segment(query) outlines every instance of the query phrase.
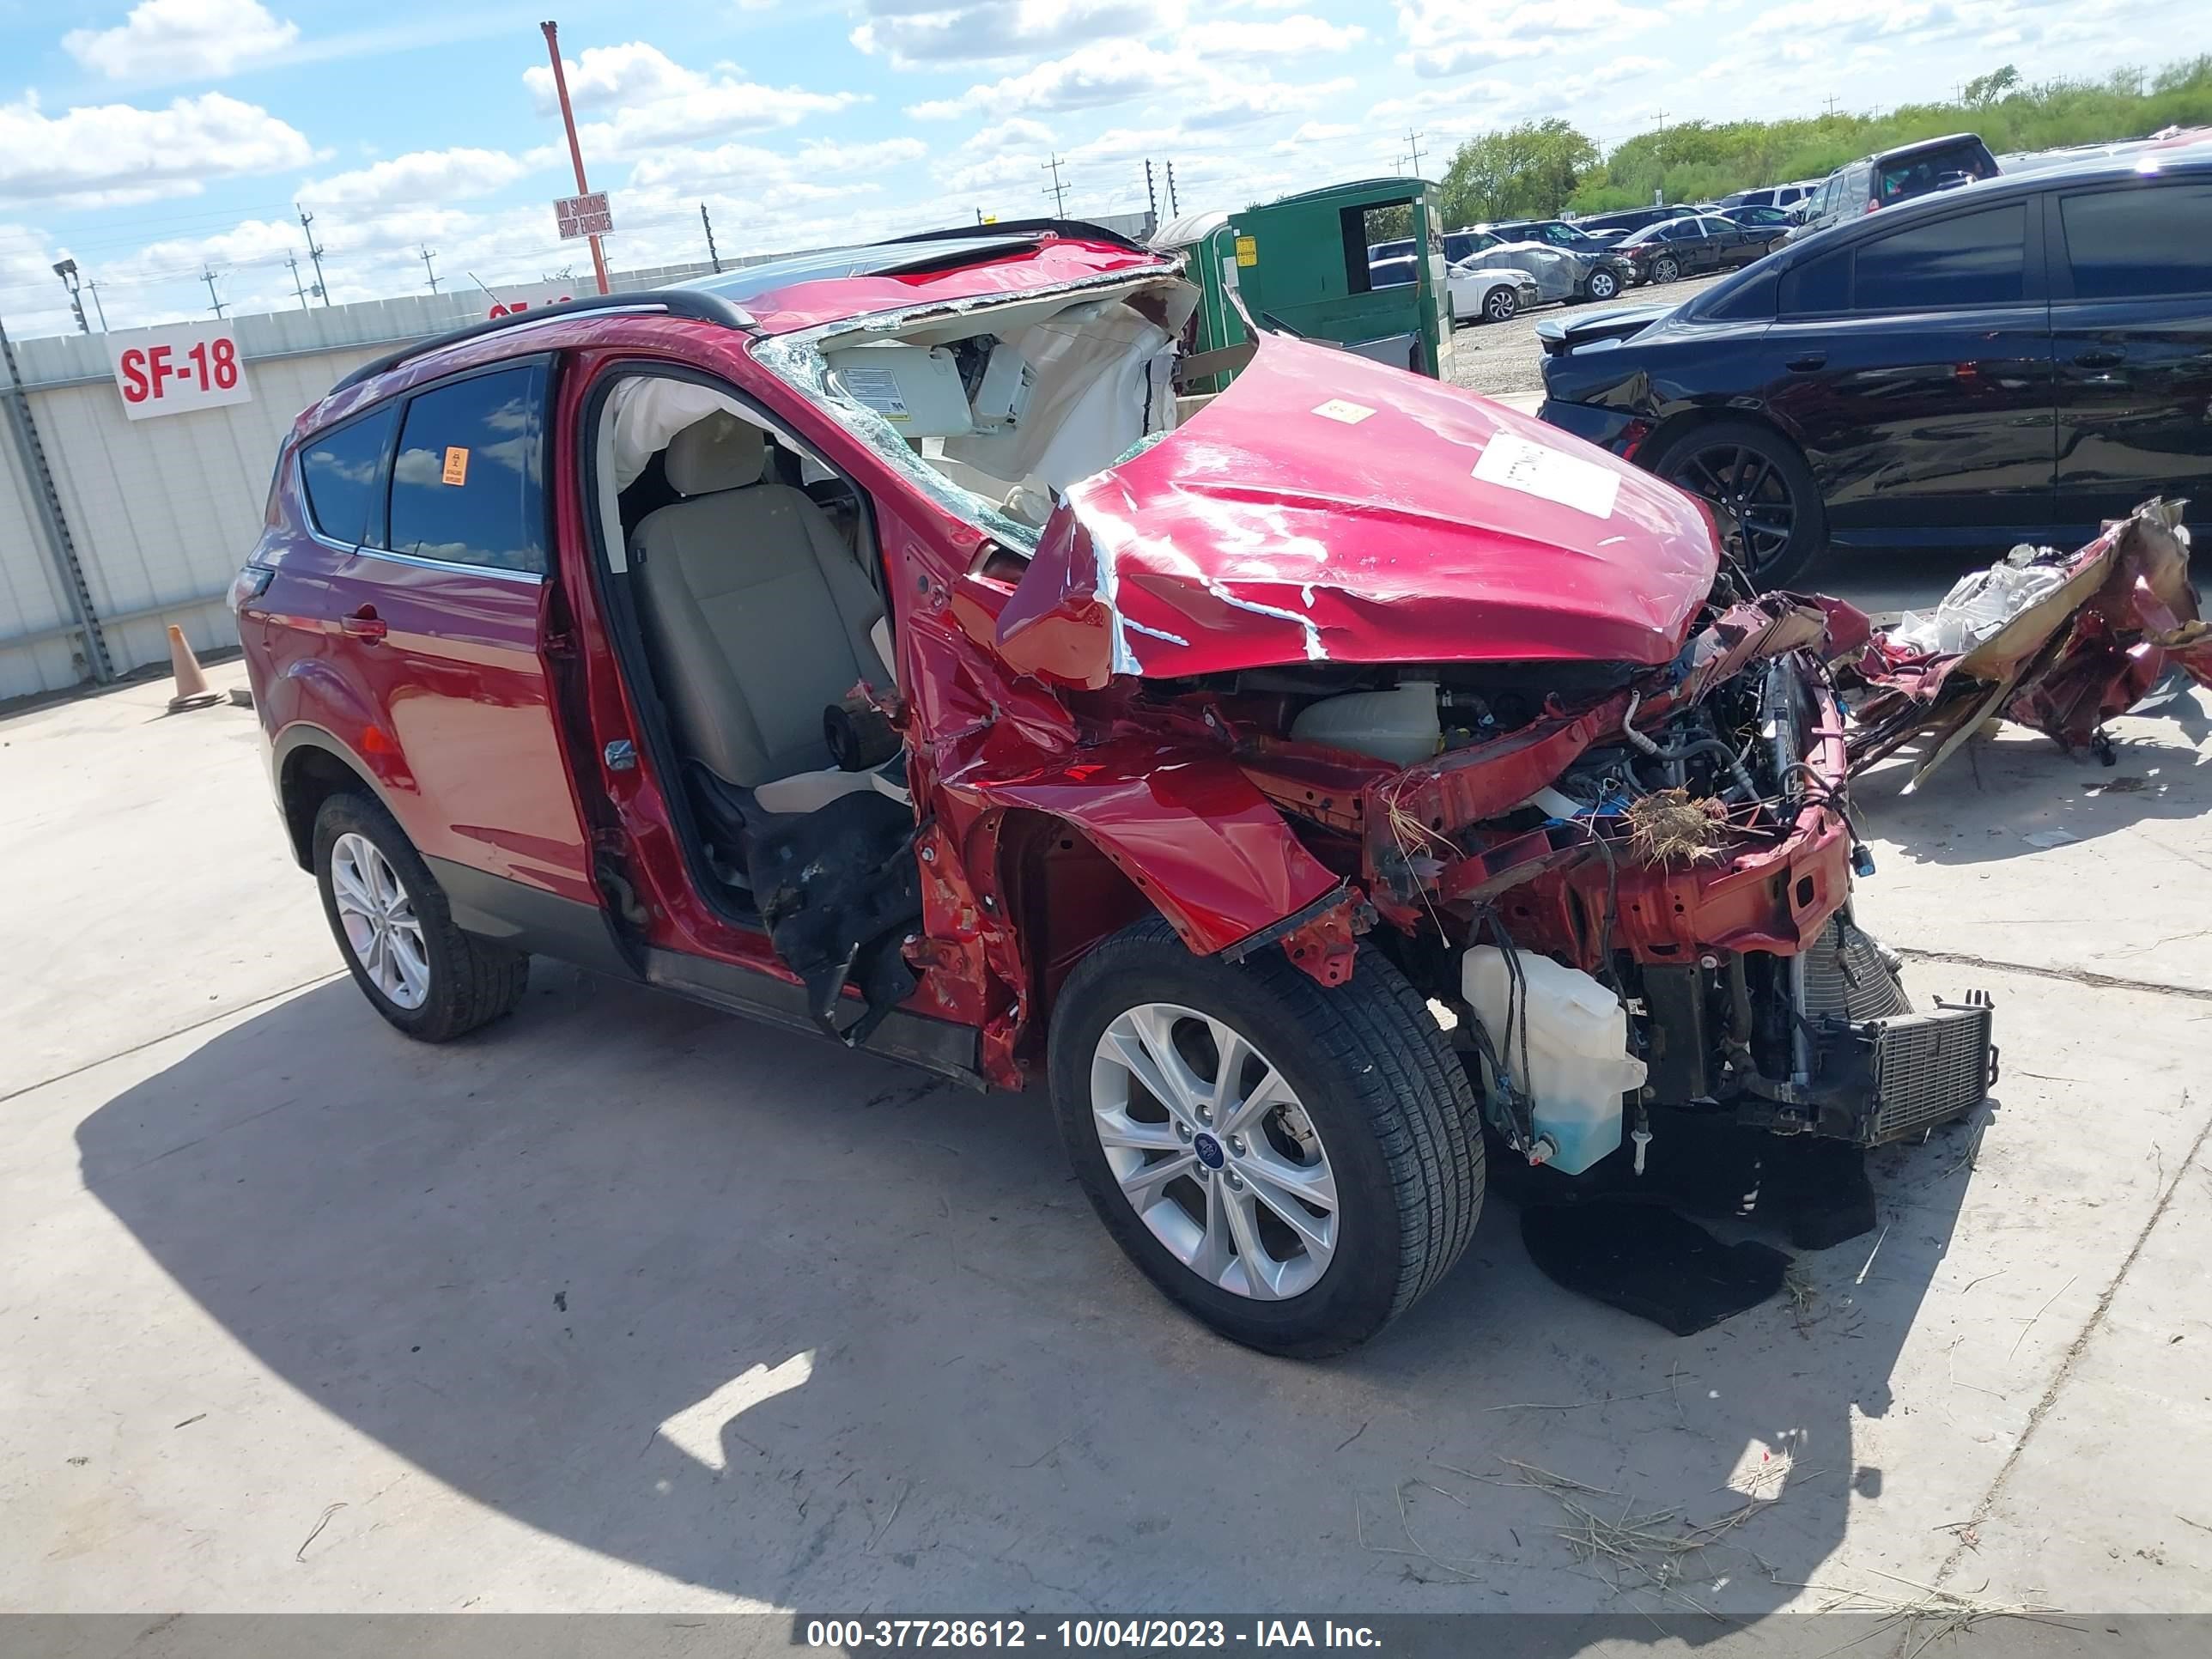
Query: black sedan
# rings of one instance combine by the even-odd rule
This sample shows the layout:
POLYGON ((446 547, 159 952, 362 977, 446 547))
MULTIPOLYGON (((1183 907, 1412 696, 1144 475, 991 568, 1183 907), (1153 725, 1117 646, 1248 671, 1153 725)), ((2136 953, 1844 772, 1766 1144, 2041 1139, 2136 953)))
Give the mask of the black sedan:
POLYGON ((1939 192, 1811 234, 1677 307, 1577 313, 1540 324, 1547 421, 1656 472, 1711 502, 1726 542, 1760 586, 1792 583, 1831 545, 1982 551, 2028 541, 2074 547, 2150 496, 2212 498, 2212 146, 2195 142, 2166 148, 2151 164, 2102 159, 1939 192))
POLYGON ((1784 234, 1786 226, 1746 225, 1717 216, 1692 216, 1673 219, 1630 234, 1614 245, 1613 251, 1632 261, 1634 283, 1668 283, 1681 277, 1723 270, 1759 258, 1784 234))

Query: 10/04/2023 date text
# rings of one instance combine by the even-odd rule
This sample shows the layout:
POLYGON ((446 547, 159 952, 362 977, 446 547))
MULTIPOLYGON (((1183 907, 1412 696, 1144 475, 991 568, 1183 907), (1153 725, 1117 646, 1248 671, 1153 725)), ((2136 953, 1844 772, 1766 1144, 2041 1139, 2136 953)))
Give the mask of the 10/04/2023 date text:
POLYGON ((1274 1620, 1242 1621, 1202 1619, 1092 1618, 1046 1621, 1012 1619, 919 1618, 809 1620, 805 1628, 805 1645, 848 1650, 890 1648, 1121 1650, 1328 1648, 1375 1650, 1381 1646, 1379 1636, 1369 1626, 1329 1620, 1274 1620))

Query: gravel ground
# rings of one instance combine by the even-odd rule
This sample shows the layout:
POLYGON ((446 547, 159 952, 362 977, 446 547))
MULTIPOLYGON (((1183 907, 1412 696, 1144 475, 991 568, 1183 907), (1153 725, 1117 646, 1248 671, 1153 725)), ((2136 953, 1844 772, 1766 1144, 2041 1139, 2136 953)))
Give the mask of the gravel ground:
MULTIPOLYGON (((1455 336, 1454 381, 1460 386, 1492 397, 1540 397, 1540 352, 1534 329, 1544 319, 1571 307, 1547 305, 1522 314, 1504 324, 1477 324, 1461 328, 1455 336)), ((1709 277, 1680 282, 1663 289, 1632 289, 1615 303, 1621 306, 1643 304, 1655 300, 1684 301, 1719 278, 1709 277)))

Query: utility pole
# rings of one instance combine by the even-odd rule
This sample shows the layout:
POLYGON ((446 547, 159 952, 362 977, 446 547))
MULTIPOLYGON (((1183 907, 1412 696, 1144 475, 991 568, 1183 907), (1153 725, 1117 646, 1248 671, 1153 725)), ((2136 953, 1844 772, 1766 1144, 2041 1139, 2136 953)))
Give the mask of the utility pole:
POLYGON ((717 274, 722 270, 707 206, 702 201, 700 206, 700 213, 710 257, 710 264, 717 274))
POLYGON ((1825 101, 1825 114, 1832 116, 1836 112, 1837 99, 1832 95, 1829 95, 1825 101))
POLYGON ((304 311, 309 308, 307 292, 300 276, 296 255, 288 253, 286 263, 290 272, 293 276, 301 306, 304 311))
POLYGON ((220 299, 216 288, 216 277, 210 267, 204 267, 203 279, 208 286, 212 303, 211 309, 219 320, 224 313, 225 305, 220 299))
POLYGON ((434 295, 438 292, 438 282, 432 262, 435 257, 434 251, 428 249, 427 245, 418 243, 421 258, 426 267, 429 289, 434 295))
POLYGON ((1171 158, 1164 163, 1166 185, 1171 217, 1180 217, 1174 166, 1171 158))
POLYGON ((1148 211, 1157 225, 1158 220, 1158 204, 1155 191, 1153 163, 1148 157, 1144 163, 1148 208, 1148 211))
MULTIPOLYGON (((548 21, 540 24, 551 61, 553 81, 570 151, 578 196, 587 195, 590 191, 565 79, 565 70, 557 40, 557 22, 548 21)), ((588 237, 599 294, 604 296, 610 293, 606 265, 599 236, 593 234, 588 237)))
POLYGON ((1041 170, 1048 170, 1053 174, 1053 182, 1047 192, 1054 196, 1055 202, 1055 216, 1065 218, 1065 185, 1060 176, 1060 169, 1063 163, 1062 159, 1054 155, 1041 170))
POLYGON ((94 301, 95 314, 98 319, 100 331, 105 334, 108 327, 105 320, 104 307, 99 298, 100 284, 95 281, 88 281, 85 285, 86 289, 92 295, 94 301))
POLYGON ((1414 178, 1419 177, 1422 155, 1419 141, 1422 135, 1419 131, 1409 129, 1408 132, 1409 156, 1414 178))
POLYGON ((307 251, 317 277, 313 292, 322 300, 326 307, 330 305, 330 298, 320 261, 321 256, 325 250, 316 243, 312 230, 313 216, 301 206, 299 215, 307 242, 307 251))
POLYGON ((69 295, 75 317, 81 331, 88 334, 91 331, 85 313, 80 293, 82 281, 76 264, 73 258, 65 258, 52 266, 53 272, 63 281, 65 290, 69 295))

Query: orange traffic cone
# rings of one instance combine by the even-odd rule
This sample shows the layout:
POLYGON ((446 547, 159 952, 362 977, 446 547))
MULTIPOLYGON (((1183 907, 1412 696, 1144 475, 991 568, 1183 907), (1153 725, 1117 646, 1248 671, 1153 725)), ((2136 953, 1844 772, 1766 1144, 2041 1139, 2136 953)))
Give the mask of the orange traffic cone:
POLYGON ((173 624, 167 628, 173 674, 176 690, 167 706, 170 713, 212 705, 224 700, 222 693, 213 690, 179 627, 173 624))

